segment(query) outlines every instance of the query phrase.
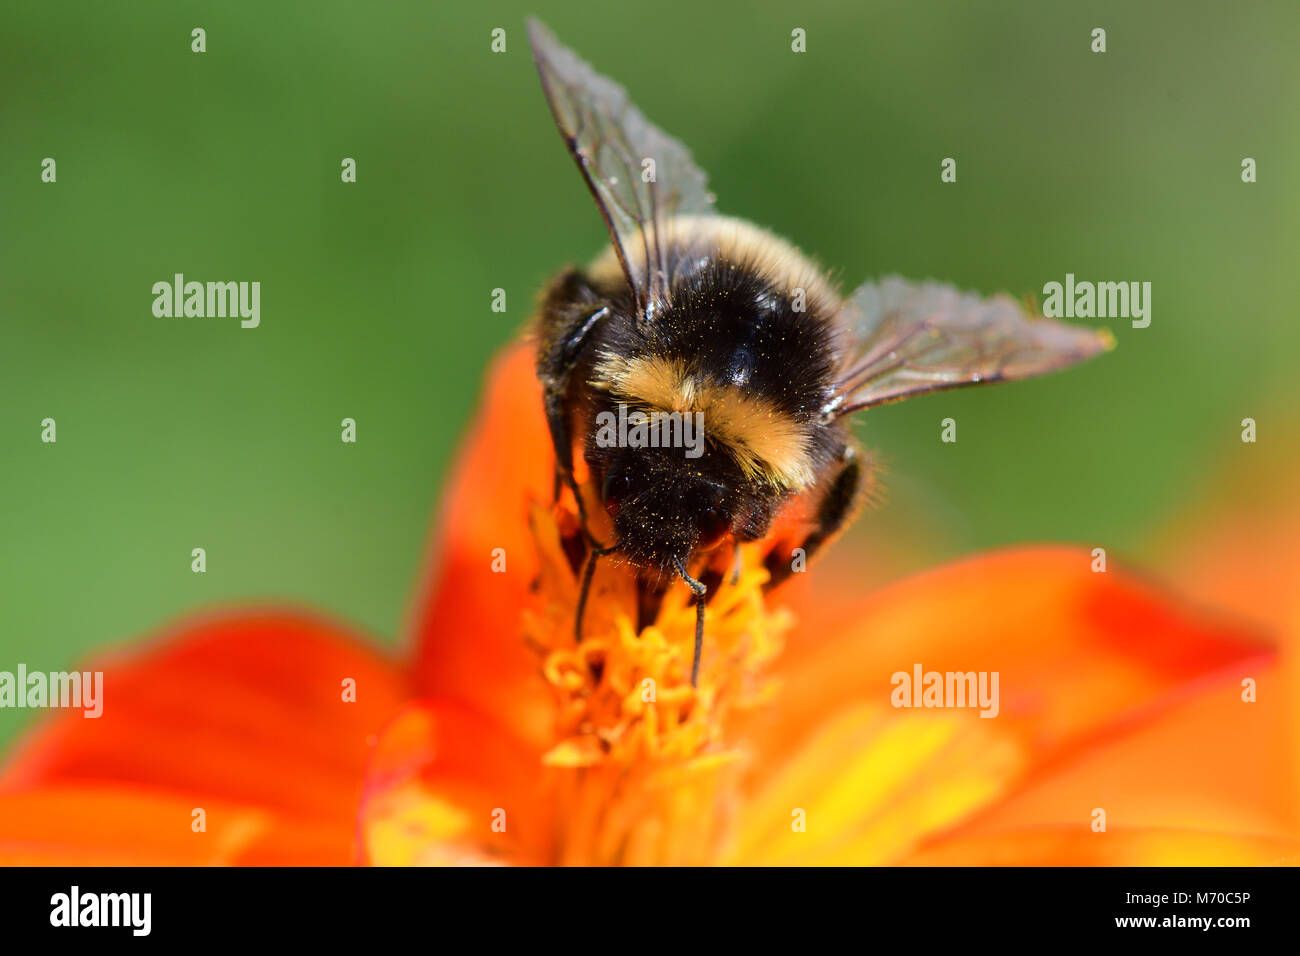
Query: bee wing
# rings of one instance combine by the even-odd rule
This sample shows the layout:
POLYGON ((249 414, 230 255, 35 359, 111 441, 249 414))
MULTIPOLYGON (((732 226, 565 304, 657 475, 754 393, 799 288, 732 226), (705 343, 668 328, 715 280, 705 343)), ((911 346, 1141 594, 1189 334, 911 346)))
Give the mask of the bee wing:
POLYGON ((1072 366, 1114 346, 1110 332, 1087 329, 1028 314, 1009 296, 986 298, 936 282, 914 283, 894 276, 860 286, 846 301, 838 320, 845 339, 844 358, 832 394, 822 410, 823 419, 834 419, 870 407, 896 401, 918 394, 990 382, 1024 379, 1072 366))
POLYGON ((528 20, 529 37, 542 85, 556 122, 599 207, 642 316, 649 319, 667 299, 670 271, 666 225, 674 216, 711 214, 713 209, 706 178, 683 145, 649 122, 631 101, 623 87, 596 72, 556 39, 539 21, 528 20), (653 160, 653 177, 643 162, 653 160))

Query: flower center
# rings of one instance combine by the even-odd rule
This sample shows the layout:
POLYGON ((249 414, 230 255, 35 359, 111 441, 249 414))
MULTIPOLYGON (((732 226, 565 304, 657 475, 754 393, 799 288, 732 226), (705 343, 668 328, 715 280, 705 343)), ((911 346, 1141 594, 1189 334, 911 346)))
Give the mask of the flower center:
POLYGON ((540 658, 543 675, 556 696, 556 743, 543 758, 557 776, 560 863, 699 863, 710 859, 724 835, 741 752, 728 732, 733 718, 767 699, 773 691, 764 667, 781 650, 782 636, 792 623, 789 612, 768 610, 761 588, 768 576, 759 545, 742 545, 738 562, 709 593, 698 687, 691 685, 696 613, 688 588, 680 581, 667 588, 651 623, 637 631, 638 595, 635 571, 614 554, 598 561, 587 600, 582 642, 574 640, 574 621, 581 576, 572 557, 581 538, 576 518, 567 508, 534 506, 530 521, 540 560, 541 613, 525 616, 525 638, 540 658))

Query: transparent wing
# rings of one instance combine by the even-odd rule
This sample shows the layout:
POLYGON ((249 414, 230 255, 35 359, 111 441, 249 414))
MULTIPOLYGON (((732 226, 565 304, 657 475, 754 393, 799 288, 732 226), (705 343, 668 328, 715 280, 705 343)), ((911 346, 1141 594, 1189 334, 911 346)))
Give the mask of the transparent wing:
POLYGON ((564 141, 582 172, 608 226, 613 243, 642 315, 649 319, 667 299, 670 268, 666 225, 674 216, 711 214, 713 210, 705 174, 694 164, 688 150, 645 118, 620 85, 599 74, 562 44, 539 21, 527 21, 530 41, 545 94, 564 141))
POLYGON ((1027 315, 1018 303, 1006 296, 985 298, 936 282, 913 283, 895 276, 862 285, 849 297, 840 315, 841 332, 846 338, 845 356, 833 393, 823 409, 823 418, 835 419, 859 410, 927 392, 991 382, 1023 379, 1066 368, 1114 346, 1110 333, 1027 315))

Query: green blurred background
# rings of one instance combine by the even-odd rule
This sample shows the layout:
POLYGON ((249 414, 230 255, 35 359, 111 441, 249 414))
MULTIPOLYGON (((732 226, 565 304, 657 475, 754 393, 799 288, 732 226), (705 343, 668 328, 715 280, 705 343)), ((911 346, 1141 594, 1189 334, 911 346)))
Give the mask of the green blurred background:
MULTIPOLYGON (((604 241, 601 223, 550 122, 525 43, 523 16, 534 12, 596 67, 623 82, 648 115, 689 145, 710 176, 722 211, 764 223, 815 254, 848 284, 886 271, 1019 295, 1065 277, 1153 282, 1151 328, 1110 321, 1120 348, 1086 367, 1049 380, 919 399, 870 414, 861 433, 889 462, 887 502, 852 532, 874 561, 863 588, 945 557, 1012 542, 1055 540, 1104 545, 1133 563, 1159 563, 1153 537, 1244 454, 1239 420, 1255 416, 1263 439, 1294 425, 1300 301, 1297 89, 1300 4, 1282 3, 774 3, 720 4, 432 3, 5 3, 0 14, 0 595, 0 668, 64 669, 92 649, 135 639, 194 609, 243 600, 287 599, 324 609, 389 643, 399 639, 439 492, 489 357, 515 334, 539 285, 563 263, 588 259, 604 241), (178 271, 195 280, 260 280, 262 327, 244 331, 234 319, 155 319, 150 286, 178 271), (939 421, 957 418, 958 444, 940 444, 939 421), (958 159, 958 183, 940 184, 940 159, 958 159), (339 442, 341 418, 358 420, 358 444, 339 442), (340 183, 341 158, 357 159, 358 183, 340 183), (1090 30, 1107 29, 1108 53, 1090 53, 1090 30), (57 419, 58 444, 41 444, 40 421, 57 419), (207 548, 208 573, 192 574, 190 550, 207 548), (507 29, 508 52, 490 53, 490 30, 507 29), (489 311, 493 288, 507 289, 509 313, 489 311), (807 30, 808 53, 790 53, 792 28, 807 30), (1259 182, 1241 183, 1240 161, 1257 159, 1259 182), (45 156, 57 159, 57 184, 39 181, 45 156), (207 29, 207 53, 190 52, 193 27, 207 29)), ((0 710, 0 745, 31 715, 0 710)))

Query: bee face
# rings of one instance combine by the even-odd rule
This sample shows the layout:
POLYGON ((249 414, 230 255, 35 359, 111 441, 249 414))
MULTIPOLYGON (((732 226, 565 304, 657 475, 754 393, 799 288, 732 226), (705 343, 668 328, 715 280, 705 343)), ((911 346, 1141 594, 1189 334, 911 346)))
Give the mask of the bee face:
POLYGON ((682 459, 680 449, 622 449, 611 456, 601 484, 601 500, 613 523, 615 535, 622 544, 620 551, 629 562, 659 575, 673 575, 676 560, 685 562, 695 553, 711 550, 721 544, 731 533, 737 509, 749 506, 745 498, 713 463, 702 458, 695 464, 682 459))

